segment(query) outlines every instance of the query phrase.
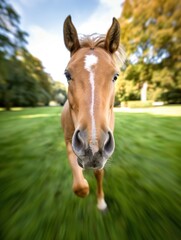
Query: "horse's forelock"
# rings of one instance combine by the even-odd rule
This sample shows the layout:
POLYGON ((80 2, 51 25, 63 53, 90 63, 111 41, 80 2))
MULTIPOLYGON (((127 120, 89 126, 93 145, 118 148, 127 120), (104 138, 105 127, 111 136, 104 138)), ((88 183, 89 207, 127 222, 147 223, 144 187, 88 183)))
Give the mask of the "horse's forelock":
MULTIPOLYGON (((79 34, 79 38, 80 46, 81 48, 86 47, 94 48, 98 47, 99 48, 104 48, 105 46, 105 42, 106 36, 105 34, 101 34, 93 33, 95 34, 87 35, 79 34)), ((121 67, 124 65, 126 58, 126 56, 124 48, 120 43, 118 50, 114 53, 112 54, 116 65, 120 68, 121 67)))

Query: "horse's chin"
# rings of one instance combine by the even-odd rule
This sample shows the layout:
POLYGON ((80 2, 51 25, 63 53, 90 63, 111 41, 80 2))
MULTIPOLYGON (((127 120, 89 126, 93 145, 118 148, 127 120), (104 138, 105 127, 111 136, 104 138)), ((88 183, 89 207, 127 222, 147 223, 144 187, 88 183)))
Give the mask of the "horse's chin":
POLYGON ((84 160, 81 160, 78 156, 77 161, 79 166, 84 169, 100 170, 103 169, 106 163, 106 160, 104 159, 99 159, 101 160, 95 163, 91 162, 93 161, 87 160, 90 158, 84 158, 84 160))

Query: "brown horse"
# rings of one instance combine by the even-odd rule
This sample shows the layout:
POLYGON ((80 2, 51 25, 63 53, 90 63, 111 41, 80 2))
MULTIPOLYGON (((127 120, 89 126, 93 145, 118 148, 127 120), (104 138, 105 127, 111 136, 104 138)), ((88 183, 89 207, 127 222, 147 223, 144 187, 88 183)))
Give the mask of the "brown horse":
POLYGON ((71 56, 70 60, 66 68, 65 73, 68 83, 68 99, 64 107, 62 115, 62 123, 68 156, 73 175, 73 190, 78 196, 83 197, 87 196, 89 192, 89 186, 82 173, 82 169, 93 169, 97 182, 98 187, 97 192, 97 207, 101 210, 106 209, 107 205, 104 199, 104 194, 102 186, 104 167, 105 163, 114 151, 115 144, 113 135, 114 123, 114 116, 113 112, 114 100, 114 83, 117 79, 120 65, 124 60, 124 52, 119 44, 120 40, 120 27, 118 21, 114 18, 111 26, 106 35, 99 35, 95 34, 87 36, 83 36, 79 39, 76 29, 71 20, 71 16, 68 16, 64 23, 64 39, 65 45, 70 52, 71 56))

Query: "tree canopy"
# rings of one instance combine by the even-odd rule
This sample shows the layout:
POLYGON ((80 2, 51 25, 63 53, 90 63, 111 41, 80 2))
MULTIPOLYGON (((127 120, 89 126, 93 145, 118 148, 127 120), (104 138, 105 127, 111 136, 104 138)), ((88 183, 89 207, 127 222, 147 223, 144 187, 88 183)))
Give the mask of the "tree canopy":
POLYGON ((13 106, 29 106, 44 105, 48 105, 49 101, 54 98, 55 91, 55 86, 53 87, 54 82, 49 74, 45 71, 43 66, 40 60, 31 54, 26 48, 28 34, 20 28, 20 16, 16 12, 12 6, 5 0, 1 0, 0 3, 0 106, 4 107, 8 110, 13 106))
POLYGON ((181 103, 181 2, 178 0, 142 0, 141 2, 138 0, 125 0, 122 13, 119 19, 122 31, 121 38, 121 43, 125 46, 128 62, 128 66, 120 77, 120 80, 117 85, 117 98, 121 101, 130 99, 135 100, 140 98, 140 90, 145 82, 148 83, 148 93, 147 98, 154 101, 161 100, 171 103, 181 103))

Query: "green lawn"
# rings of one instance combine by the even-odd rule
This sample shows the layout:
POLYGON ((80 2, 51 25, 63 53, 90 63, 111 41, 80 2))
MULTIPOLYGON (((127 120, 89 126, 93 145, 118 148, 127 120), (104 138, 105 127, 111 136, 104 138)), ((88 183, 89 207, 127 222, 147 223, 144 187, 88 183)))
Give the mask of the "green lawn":
POLYGON ((96 184, 92 171, 86 171, 85 175, 90 184, 90 195, 84 199, 77 198, 71 191, 72 177, 67 159, 62 129, 60 129, 60 108, 42 108, 26 109, 14 112, 0 112, 0 207, 0 240, 7 240, 137 240, 181 240, 181 218, 180 205, 181 193, 180 189, 181 177, 181 117, 152 115, 148 113, 116 113, 116 122, 115 133, 116 149, 114 154, 107 164, 105 171, 104 188, 109 210, 105 213, 99 212, 96 208, 96 184))

